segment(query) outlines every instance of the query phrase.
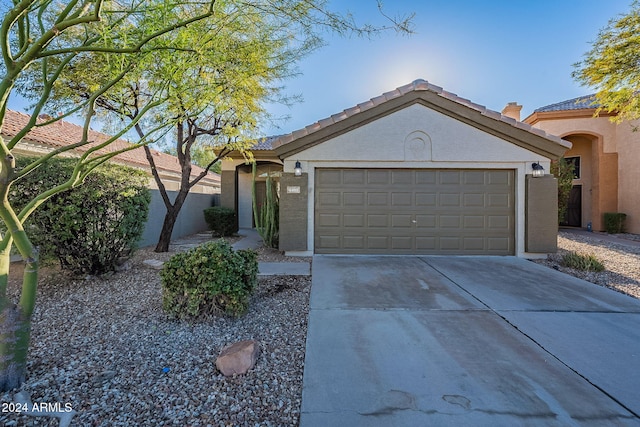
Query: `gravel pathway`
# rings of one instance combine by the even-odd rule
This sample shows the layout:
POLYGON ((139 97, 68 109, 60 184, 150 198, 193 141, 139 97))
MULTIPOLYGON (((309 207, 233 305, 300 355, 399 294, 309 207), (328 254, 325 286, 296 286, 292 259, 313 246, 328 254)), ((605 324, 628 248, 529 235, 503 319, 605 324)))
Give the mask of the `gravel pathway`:
POLYGON ((549 255, 545 260, 536 260, 536 262, 599 285, 607 287, 640 299, 640 246, 625 244, 626 241, 640 241, 640 235, 620 235, 622 238, 611 241, 599 233, 579 234, 569 231, 560 230, 558 238, 558 254, 549 255), (604 265, 606 270, 602 272, 596 272, 582 271, 564 266, 562 262, 563 255, 571 251, 583 254, 594 254, 604 265))
MULTIPOLYGON (((161 310, 161 287, 158 271, 145 267, 141 262, 148 258, 167 259, 171 254, 155 254, 149 250, 142 250, 134 257, 128 269, 108 277, 73 280, 54 274, 40 285, 37 308, 34 317, 27 379, 21 390, 28 393, 33 403, 58 403, 77 412, 72 421, 72 426, 242 426, 297 425, 299 419, 310 285, 310 278, 278 276, 260 279, 247 314, 237 319, 219 317, 195 322, 168 320, 161 310), (245 339, 257 339, 262 351, 255 367, 244 376, 225 378, 215 367, 215 359, 225 345, 245 339)), ((6 410, 0 413, 0 426, 58 426, 58 419, 17 414, 4 404, 6 410)), ((15 401, 15 392, 0 394, 1 404, 15 401)))

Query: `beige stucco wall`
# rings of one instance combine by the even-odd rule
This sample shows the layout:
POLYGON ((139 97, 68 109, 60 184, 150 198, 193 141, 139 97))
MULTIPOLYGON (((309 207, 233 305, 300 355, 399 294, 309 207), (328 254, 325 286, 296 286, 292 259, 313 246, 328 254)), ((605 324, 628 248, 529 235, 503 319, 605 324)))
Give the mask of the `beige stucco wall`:
POLYGON ((386 168, 445 168, 510 169, 515 170, 516 182, 516 256, 535 257, 539 255, 526 253, 524 244, 525 226, 524 216, 525 208, 525 175, 531 173, 532 162, 538 162, 549 172, 550 160, 443 114, 418 104, 409 107, 386 116, 286 158, 284 164, 284 172, 293 172, 295 161, 300 161, 304 172, 309 174, 307 248, 313 248, 314 218, 314 188, 316 168, 339 167, 386 168))
MULTIPOLYGON (((627 231, 640 234, 640 173, 640 169, 637 165, 640 158, 640 133, 633 130, 640 122, 615 124, 610 121, 608 117, 596 117, 586 116, 573 118, 565 116, 561 119, 549 120, 542 119, 534 124, 534 126, 561 137, 569 135, 583 135, 592 137, 599 145, 598 159, 600 163, 597 172, 603 175, 597 184, 600 197, 600 208, 594 206, 592 210, 597 212, 599 218, 591 217, 594 224, 599 224, 602 220, 601 216, 605 211, 616 210, 627 214, 626 225, 627 231), (616 174, 612 168, 618 169, 616 174)), ((572 156, 571 149, 565 156, 572 156)))

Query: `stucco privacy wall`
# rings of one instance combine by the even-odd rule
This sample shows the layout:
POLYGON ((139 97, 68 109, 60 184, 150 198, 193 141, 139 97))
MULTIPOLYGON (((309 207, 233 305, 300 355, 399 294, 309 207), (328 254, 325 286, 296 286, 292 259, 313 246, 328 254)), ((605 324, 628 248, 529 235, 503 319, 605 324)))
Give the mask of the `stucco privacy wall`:
MULTIPOLYGON (((181 211, 176 221, 172 235, 172 240, 192 234, 208 230, 208 226, 204 219, 204 209, 215 205, 219 205, 220 194, 207 194, 194 192, 189 194, 181 211)), ((159 191, 159 190, 150 189, 151 197, 148 219, 141 239, 137 246, 143 247, 157 244, 158 239, 161 231, 166 209, 159 191)), ((176 191, 169 191, 168 193, 171 200, 175 200, 177 193, 176 191)))
POLYGON ((314 225, 314 196, 315 168, 341 167, 358 168, 433 168, 472 169, 510 169, 515 171, 516 179, 516 256, 527 256, 524 245, 525 233, 525 183, 524 176, 531 172, 531 164, 538 161, 548 172, 550 167, 549 159, 419 104, 413 104, 311 147, 284 159, 284 172, 293 172, 295 161, 301 161, 303 172, 308 173, 309 188, 307 204, 307 249, 312 252, 314 225))

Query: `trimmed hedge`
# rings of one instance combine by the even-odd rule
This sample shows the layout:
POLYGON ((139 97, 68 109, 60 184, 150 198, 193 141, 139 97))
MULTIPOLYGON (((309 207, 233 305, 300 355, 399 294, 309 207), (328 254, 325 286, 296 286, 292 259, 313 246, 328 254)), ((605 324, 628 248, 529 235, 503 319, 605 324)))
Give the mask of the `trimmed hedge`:
POLYGON ((197 317, 210 314, 223 313, 234 316, 238 316, 244 313, 248 307, 249 298, 257 283, 258 262, 256 252, 252 250, 244 250, 234 251, 228 242, 221 240, 204 244, 186 252, 177 254, 165 263, 161 272, 163 296, 163 310, 172 317, 177 318, 197 317))
MULTIPOLYGON (((114 271, 120 259, 129 255, 136 247, 145 227, 151 198, 147 185, 149 177, 142 171, 117 164, 104 164, 91 173, 82 185, 54 196, 41 205, 27 220, 25 228, 33 244, 39 246, 42 257, 57 258, 63 268, 77 274, 99 274, 114 271)), ((10 196, 15 206, 21 208, 42 192, 64 182, 72 173, 76 160, 67 158, 53 158, 11 186, 10 196)), ((17 167, 25 166, 35 159, 26 157, 17 159, 17 167)))
POLYGON ((204 214, 205 220, 215 236, 223 237, 235 234, 238 230, 235 212, 233 209, 229 208, 216 206, 217 207, 211 207, 204 210, 204 214))
POLYGON ((626 218, 626 214, 622 213, 604 213, 604 226, 607 233, 614 234, 620 233, 624 232, 624 222, 626 218))

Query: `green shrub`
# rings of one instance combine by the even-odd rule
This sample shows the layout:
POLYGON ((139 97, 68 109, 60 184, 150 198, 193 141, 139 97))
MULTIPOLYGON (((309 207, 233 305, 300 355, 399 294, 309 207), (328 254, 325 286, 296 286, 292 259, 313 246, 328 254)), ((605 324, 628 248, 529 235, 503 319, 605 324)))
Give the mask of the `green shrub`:
POLYGON ((576 269, 586 271, 593 271, 597 272, 604 271, 605 268, 601 261, 593 254, 586 254, 586 255, 573 252, 569 252, 563 256, 563 262, 565 266, 576 269))
POLYGON ((214 235, 223 237, 235 234, 238 230, 236 218, 234 209, 222 207, 211 207, 204 210, 204 214, 205 220, 212 231, 214 235))
POLYGON ((229 315, 238 316, 244 313, 248 306, 249 298, 257 282, 258 265, 256 252, 251 250, 234 251, 228 242, 222 240, 206 243, 187 252, 177 254, 165 263, 161 272, 163 295, 163 310, 171 316, 179 318, 194 317, 222 312, 229 315))
POLYGON ((615 234, 624 232, 624 222, 626 218, 626 214, 622 213, 604 213, 604 224, 606 232, 611 234, 615 234))
MULTIPOLYGON (((104 164, 91 173, 80 186, 54 196, 41 205, 27 220, 25 227, 33 244, 39 247, 43 257, 58 259, 62 267, 76 274, 100 274, 115 270, 118 260, 134 251, 144 230, 150 201, 150 194, 147 187, 148 177, 143 171, 115 164, 104 164)), ((72 159, 57 158, 50 160, 11 186, 10 196, 20 209, 39 194, 65 181, 71 174, 76 161, 72 159)), ((16 164, 23 167, 32 162, 34 158, 20 158, 16 164)))

